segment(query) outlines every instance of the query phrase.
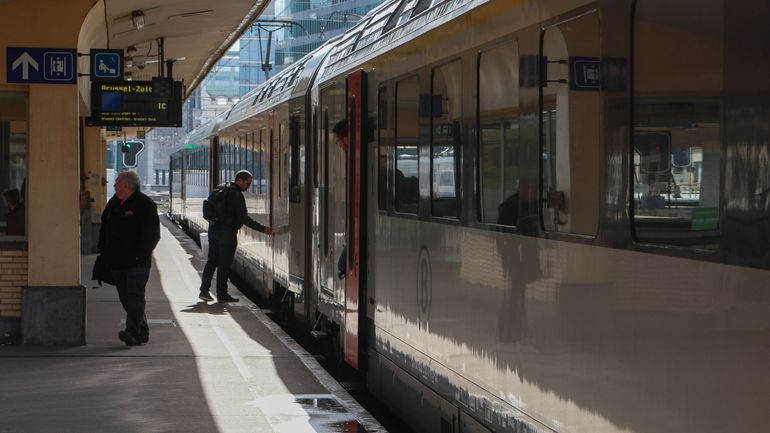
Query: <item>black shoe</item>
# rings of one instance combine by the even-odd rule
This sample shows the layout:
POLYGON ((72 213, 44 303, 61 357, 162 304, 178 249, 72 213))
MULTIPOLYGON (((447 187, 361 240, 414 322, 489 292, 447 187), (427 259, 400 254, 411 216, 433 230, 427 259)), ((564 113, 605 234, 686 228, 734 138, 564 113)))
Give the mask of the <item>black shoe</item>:
POLYGON ((210 302, 214 300, 209 291, 201 291, 199 295, 199 299, 204 300, 202 301, 210 302))
POLYGON ((124 342, 127 346, 134 346, 138 344, 137 338, 133 336, 133 335, 126 331, 119 331, 118 336, 120 340, 124 342))
POLYGON ((239 302, 239 299, 233 297, 228 294, 217 296, 218 302, 239 302))
POLYGON ((141 335, 136 339, 139 344, 144 344, 149 342, 149 335, 141 335))

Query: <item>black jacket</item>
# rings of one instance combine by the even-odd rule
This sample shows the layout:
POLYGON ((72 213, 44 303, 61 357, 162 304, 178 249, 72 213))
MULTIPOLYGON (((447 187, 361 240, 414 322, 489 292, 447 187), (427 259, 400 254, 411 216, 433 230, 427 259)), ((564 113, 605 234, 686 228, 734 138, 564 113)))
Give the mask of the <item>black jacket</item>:
POLYGON ((6 235, 10 236, 14 235, 19 236, 25 236, 25 216, 24 205, 20 203, 12 210, 7 214, 6 221, 6 235))
POLYGON ((151 267, 152 253, 160 239, 159 219, 156 205, 148 196, 136 190, 121 206, 120 200, 115 195, 109 200, 101 217, 101 223, 99 242, 99 248, 107 267, 111 269, 125 269, 133 267, 151 267))
POLYGON ((260 232, 264 232, 265 226, 252 219, 248 214, 244 196, 239 186, 233 182, 228 182, 223 192, 225 195, 225 210, 226 218, 221 222, 212 223, 212 227, 221 228, 236 232, 244 225, 260 232))

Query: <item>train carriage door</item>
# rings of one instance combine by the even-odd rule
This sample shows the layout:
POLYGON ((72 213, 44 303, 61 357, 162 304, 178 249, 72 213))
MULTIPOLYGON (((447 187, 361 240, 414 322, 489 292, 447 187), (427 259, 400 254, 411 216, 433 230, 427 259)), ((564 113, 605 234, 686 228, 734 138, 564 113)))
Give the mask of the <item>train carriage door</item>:
POLYGON ((348 170, 347 183, 346 249, 346 284, 344 354, 346 362, 354 368, 359 368, 361 352, 359 348, 364 327, 365 308, 360 305, 365 298, 363 283, 365 280, 363 275, 364 265, 363 254, 365 250, 362 237, 365 214, 364 200, 365 170, 365 150, 363 146, 365 126, 366 106, 365 93, 366 85, 364 72, 360 70, 349 74, 346 81, 346 92, 348 127, 348 138, 347 161, 348 170))
POLYGON ((276 173, 278 147, 275 142, 274 121, 274 111, 267 114, 268 142, 268 150, 267 165, 268 173, 266 177, 267 179, 267 184, 268 202, 267 206, 269 218, 268 219, 270 228, 275 228, 274 219, 275 210, 274 209, 275 193, 274 189, 276 173))

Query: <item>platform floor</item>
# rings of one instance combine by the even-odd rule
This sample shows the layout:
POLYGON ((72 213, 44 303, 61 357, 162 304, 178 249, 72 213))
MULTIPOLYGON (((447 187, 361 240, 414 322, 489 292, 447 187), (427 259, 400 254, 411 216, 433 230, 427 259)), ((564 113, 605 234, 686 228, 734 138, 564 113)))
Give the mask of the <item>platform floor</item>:
POLYGON ((152 272, 147 288, 147 314, 151 328, 150 343, 128 348, 117 337, 125 316, 113 286, 98 287, 88 279, 95 256, 84 256, 82 262, 83 285, 87 288, 87 345, 78 347, 42 347, 16 346, 0 347, 0 432, 62 432, 288 432, 385 432, 383 428, 342 389, 318 364, 315 359, 295 343, 258 308, 231 286, 230 293, 242 300, 235 304, 202 303, 197 298, 202 264, 197 246, 182 232, 163 217, 162 240, 155 251, 152 272))

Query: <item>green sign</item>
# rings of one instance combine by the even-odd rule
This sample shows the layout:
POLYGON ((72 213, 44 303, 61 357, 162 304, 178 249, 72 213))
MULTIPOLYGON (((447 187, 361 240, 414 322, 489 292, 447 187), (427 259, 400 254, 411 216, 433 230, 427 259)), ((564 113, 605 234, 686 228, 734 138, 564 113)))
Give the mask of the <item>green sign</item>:
POLYGON ((719 208, 697 208, 692 211, 691 231, 718 230, 719 216, 719 208))

